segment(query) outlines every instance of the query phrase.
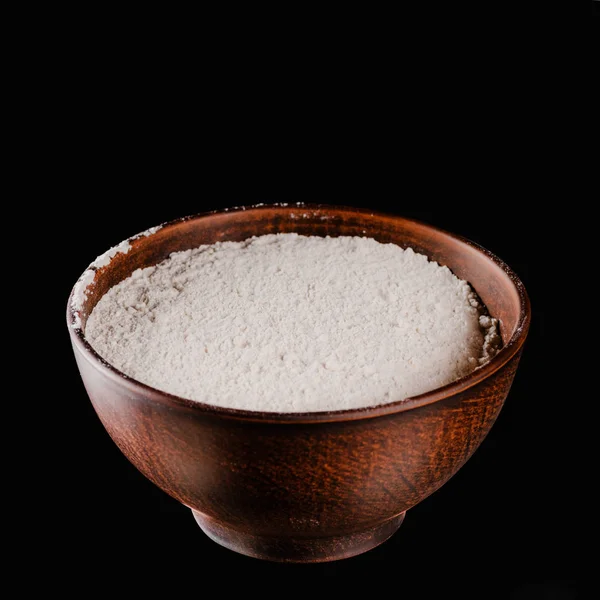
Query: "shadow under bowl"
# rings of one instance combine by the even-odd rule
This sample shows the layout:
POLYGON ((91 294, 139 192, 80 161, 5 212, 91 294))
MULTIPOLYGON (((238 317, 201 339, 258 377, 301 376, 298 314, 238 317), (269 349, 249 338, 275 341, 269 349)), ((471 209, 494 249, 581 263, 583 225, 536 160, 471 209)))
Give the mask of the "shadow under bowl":
POLYGON ((270 205, 203 214, 168 223, 156 231, 129 239, 129 252, 120 252, 87 271, 79 285, 87 285, 82 306, 73 305, 74 291, 68 302, 67 320, 78 368, 95 410, 108 433, 127 458, 152 482, 193 511, 194 518, 209 537, 232 550, 258 558, 291 562, 316 562, 340 559, 365 552, 389 538, 400 525, 406 512, 445 483, 471 456, 493 425, 509 392, 529 328, 530 306, 523 284, 506 264, 483 248, 463 238, 422 223, 397 216, 348 207, 316 205, 270 205), (241 241, 253 236, 280 232, 322 236, 366 236, 421 252, 469 282, 499 323, 503 347, 489 363, 458 381, 419 396, 369 408, 313 413, 268 413, 223 408, 195 402, 162 392, 129 378, 101 358, 84 339, 87 317, 104 293, 135 270, 157 264, 174 252, 220 241, 241 241))

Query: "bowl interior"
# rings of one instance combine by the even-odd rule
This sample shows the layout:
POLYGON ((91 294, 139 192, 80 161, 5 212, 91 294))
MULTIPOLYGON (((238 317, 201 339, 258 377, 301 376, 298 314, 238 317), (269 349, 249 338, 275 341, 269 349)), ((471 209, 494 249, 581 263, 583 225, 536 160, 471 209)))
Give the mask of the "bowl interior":
MULTIPOLYGON (((491 253, 471 242, 428 225, 393 215, 373 213, 367 210, 334 206, 309 205, 295 206, 265 206, 206 214, 182 219, 167 224, 150 235, 131 238, 129 252, 115 254, 109 264, 96 269, 79 312, 81 328, 84 333, 87 318, 98 301, 107 290, 129 276, 137 269, 154 265, 165 259, 172 253, 219 241, 241 241, 250 237, 271 233, 297 233, 302 235, 333 236, 347 235, 371 237, 383 243, 394 243, 402 247, 410 247, 449 268, 459 277, 469 282, 486 305, 491 315, 499 320, 502 339, 505 346, 524 324, 527 300, 523 286, 510 269, 491 253)), ((76 317, 70 313, 70 321, 76 317)))

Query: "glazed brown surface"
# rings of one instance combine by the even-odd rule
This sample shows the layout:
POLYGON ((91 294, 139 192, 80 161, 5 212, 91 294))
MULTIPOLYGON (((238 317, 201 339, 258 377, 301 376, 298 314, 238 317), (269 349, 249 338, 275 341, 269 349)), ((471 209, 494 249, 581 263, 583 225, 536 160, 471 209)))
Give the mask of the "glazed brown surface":
MULTIPOLYGON (((153 235, 132 240, 129 254, 117 254, 110 264, 98 271, 81 315, 84 328, 87 315, 104 292, 139 268, 156 264, 173 252, 217 241, 238 241, 264 233, 291 232, 308 235, 367 235, 381 241, 410 247, 451 268, 457 276, 470 282, 492 314, 500 320, 504 349, 487 365, 459 381, 416 398, 372 408, 328 413, 291 414, 259 413, 213 407, 178 398, 130 380, 105 363, 91 349, 80 330, 70 328, 76 359, 91 401, 106 430, 125 455, 151 481, 194 511, 195 518, 211 538, 239 552, 273 560, 309 562, 338 559, 360 553, 384 541, 399 527, 406 511, 445 483, 473 453, 492 426, 509 391, 529 325, 529 305, 525 291, 510 269, 494 256, 470 242, 417 222, 363 210, 308 205, 284 207, 274 206, 202 215, 167 225, 153 235)), ((70 325, 74 317, 70 308, 66 317, 70 325)))

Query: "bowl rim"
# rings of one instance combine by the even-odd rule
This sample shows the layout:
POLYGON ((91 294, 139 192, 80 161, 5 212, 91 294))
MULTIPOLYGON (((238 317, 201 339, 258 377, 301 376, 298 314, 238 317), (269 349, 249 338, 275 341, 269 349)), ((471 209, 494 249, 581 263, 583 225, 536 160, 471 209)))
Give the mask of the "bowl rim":
MULTIPOLYGON (((206 219, 220 214, 277 209, 311 211, 332 210, 405 221, 437 232, 455 239, 475 249, 502 269, 509 278, 518 295, 520 306, 518 322, 510 339, 490 361, 467 375, 448 384, 425 393, 388 403, 358 408, 313 412, 269 412, 223 407, 189 399, 163 391, 133 379, 103 359, 92 347, 86 339, 81 327, 76 326, 77 319, 72 303, 76 283, 72 288, 67 304, 67 324, 74 349, 93 366, 109 378, 150 401, 169 406, 224 418, 271 423, 297 423, 338 422, 368 419, 403 412, 442 400, 466 391, 492 375, 504 366, 521 350, 529 330, 531 318, 531 304, 525 286, 513 270, 498 256, 472 240, 422 221, 387 212, 347 206, 312 203, 263 203, 249 206, 238 206, 193 214, 169 221, 149 230, 151 235, 186 221, 206 219)), ((132 242, 148 233, 131 235, 125 242, 132 242)))

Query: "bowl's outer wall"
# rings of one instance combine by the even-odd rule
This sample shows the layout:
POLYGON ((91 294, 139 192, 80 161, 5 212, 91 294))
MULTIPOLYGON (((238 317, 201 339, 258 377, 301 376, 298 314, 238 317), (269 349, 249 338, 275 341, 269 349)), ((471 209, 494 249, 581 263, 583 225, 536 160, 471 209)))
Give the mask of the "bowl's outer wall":
MULTIPOLYGON (((497 371, 465 390, 427 404, 390 414, 357 419, 309 422, 283 422, 238 418, 162 400, 160 392, 149 392, 108 370, 72 332, 74 350, 81 376, 94 407, 108 433, 131 462, 154 483, 182 503, 215 520, 236 529, 267 535, 330 534, 360 530, 389 519, 421 501, 455 474, 483 440, 501 410, 517 368, 521 349, 497 371)), ((220 240, 240 240, 262 233, 284 231, 322 235, 369 235, 381 241, 409 245, 448 266, 459 276, 471 282, 494 316, 501 320, 503 338, 506 343, 522 324, 523 301, 510 276, 485 253, 463 241, 418 223, 360 211, 345 212, 338 208, 277 208, 216 214, 203 219, 182 221, 166 227, 152 236, 135 240, 129 254, 117 254, 109 266, 99 271, 83 312, 82 322, 104 292, 139 267, 151 265, 168 256, 170 252, 220 240)))
POLYGON ((121 450, 144 475, 180 502, 233 528, 264 535, 318 531, 324 534, 363 529, 410 508, 441 486, 465 463, 486 435, 500 411, 515 373, 519 356, 482 382, 455 396, 410 410, 379 417, 337 422, 295 423, 275 423, 224 418, 191 409, 173 407, 123 388, 114 378, 97 369, 75 348, 81 374, 94 407, 104 426, 121 450))

